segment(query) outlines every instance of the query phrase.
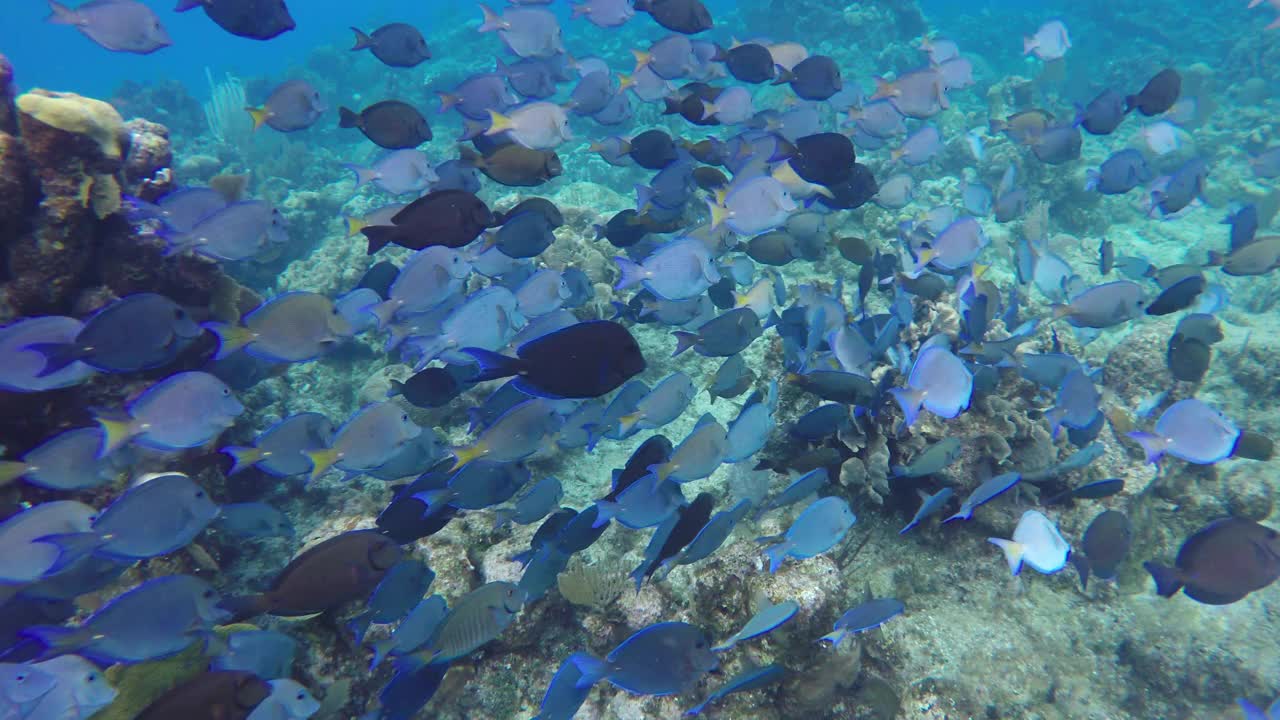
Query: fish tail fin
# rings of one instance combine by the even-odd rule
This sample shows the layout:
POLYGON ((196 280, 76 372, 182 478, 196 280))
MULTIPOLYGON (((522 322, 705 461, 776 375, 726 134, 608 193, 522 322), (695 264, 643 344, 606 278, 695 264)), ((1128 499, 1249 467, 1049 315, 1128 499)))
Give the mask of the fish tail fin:
POLYGON ((362 229, 361 231, 368 240, 367 255, 373 255, 391 243, 391 238, 395 234, 396 230, 394 226, 370 226, 362 229))
POLYGON ((371 647, 373 651, 373 655, 369 667, 369 672, 372 672, 386 657, 395 646, 395 642, 392 638, 388 637, 374 643, 371 647))
POLYGON ((625 91, 630 88, 635 86, 636 82, 634 78, 634 73, 630 74, 625 74, 619 73, 617 75, 619 82, 618 92, 620 93, 625 91))
POLYGON ((907 427, 913 425, 918 416, 923 403, 923 393, 917 390, 909 388, 894 388, 889 391, 901 408, 904 414, 904 421, 907 427))
POLYGON ((477 151, 473 148, 465 145, 460 145, 458 149, 460 157, 460 162, 467 166, 479 169, 484 167, 484 157, 477 151))
POLYGON ((349 27, 355 33, 355 41, 354 45, 350 51, 358 51, 371 48, 375 44, 373 38, 356 27, 349 27))
POLYGON ((483 19, 482 23, 478 29, 480 33, 493 32, 510 28, 510 24, 502 19, 496 12, 482 2, 479 6, 483 15, 483 19))
POLYGON ((651 63, 652 58, 651 53, 637 49, 632 49, 631 51, 636 61, 635 69, 633 70, 633 74, 651 63))
POLYGON ((1063 408, 1053 407, 1045 413, 1045 418, 1049 424, 1052 439, 1056 439, 1061 429, 1063 421, 1065 417, 1066 412, 1063 408))
POLYGON ((92 632, 84 628, 72 628, 60 626, 37 625, 23 629, 20 634, 32 638, 45 646, 46 650, 45 656, 49 657, 73 651, 91 640, 92 632))
POLYGON ((619 256, 615 256, 614 261, 618 268, 620 273, 620 277, 614 287, 615 291, 629 288, 640 284, 646 277, 646 270, 642 265, 624 257, 619 256))
POLYGON ((836 648, 848 633, 845 629, 841 628, 820 637, 818 641, 820 643, 825 642, 830 643, 832 648, 836 648))
POLYGON ((607 524, 621 512, 622 506, 617 502, 602 500, 596 501, 597 513, 597 518, 591 527, 596 528, 601 527, 607 524))
POLYGON ((634 429, 639 422, 643 420, 645 416, 642 412, 634 412, 621 416, 618 421, 619 434, 625 437, 634 429))
POLYGON ((521 568, 527 567, 533 556, 535 554, 533 550, 527 550, 514 554, 508 558, 510 561, 518 563, 523 567, 521 568))
POLYGON ((1001 549, 1011 572, 1014 576, 1019 575, 1025 553, 1025 545, 1001 538, 988 538, 988 542, 995 545, 1001 549))
POLYGON ((45 377, 55 373, 65 368, 83 356, 77 343, 37 343, 27 346, 23 349, 40 353, 45 359, 45 365, 35 377, 45 377))
POLYGON ((264 594, 256 594, 239 596, 225 597, 219 602, 219 608, 231 614, 228 624, 241 622, 266 612, 270 609, 269 597, 264 594))
POLYGON ((185 12, 207 4, 207 0, 179 0, 174 10, 176 12, 185 12))
POLYGON ((509 523, 513 522, 515 515, 515 510, 508 508, 501 508, 494 511, 494 522, 493 529, 497 530, 503 527, 509 523))
POLYGON ((778 569, 782 564, 790 548, 790 542, 783 541, 764 549, 763 553, 769 560, 769 570, 770 574, 775 574, 778 569))
POLYGON ((1096 170, 1091 169, 1086 171, 1086 182, 1084 188, 1087 191, 1094 191, 1098 189, 1101 181, 1101 174, 1096 170))
POLYGON ((1030 36, 1023 36, 1023 54, 1025 55, 1031 53, 1038 45, 1038 43, 1034 37, 1030 36))
POLYGON ((581 675, 576 684, 576 689, 584 689, 591 686, 608 675, 609 669, 607 662, 586 652, 578 652, 570 655, 567 661, 573 663, 581 675))
POLYGON ((490 136, 511 130, 515 127, 513 120, 507 116, 490 109, 488 110, 490 122, 490 127, 484 131, 485 135, 490 136))
POLYGON ((345 164, 344 167, 354 173, 357 188, 372 182, 377 179, 378 175, 377 171, 371 168, 360 166, 353 164, 345 164))
POLYGON ((400 300, 390 299, 365 308, 365 312, 369 313, 375 317, 378 323, 378 328, 383 329, 390 325, 397 310, 401 308, 403 304, 400 300))
POLYGON ((404 391, 404 383, 393 379, 389 380, 389 386, 386 397, 390 398, 403 395, 404 391))
POLYGON ((1084 554, 1072 551, 1069 556, 1069 560, 1076 569, 1081 582, 1081 588, 1082 592, 1087 590, 1088 581, 1091 573, 1091 565, 1088 559, 1084 554))
POLYGON ((875 83, 876 89, 871 99, 881 99, 895 96, 899 94, 894 84, 882 77, 875 77, 875 83))
POLYGON ((1163 597, 1170 597, 1178 592, 1184 586, 1181 570, 1149 561, 1142 564, 1156 583, 1158 594, 1163 597))
POLYGON ((724 224, 730 215, 728 208, 714 200, 707 200, 710 217, 712 230, 717 229, 724 224))
POLYGON ((313 481, 321 476, 339 460, 339 452, 331 448, 303 452, 312 464, 312 468, 307 477, 308 482, 313 481))
POLYGON ((234 475, 244 470, 262 460, 265 454, 262 449, 255 447, 228 446, 221 449, 221 452, 229 456, 233 461, 233 467, 228 471, 227 476, 234 475))
POLYGON ((1220 252, 1210 250, 1212 251, 1208 251, 1208 256, 1205 265, 1210 267, 1221 266, 1225 263, 1225 254, 1220 252))
POLYGON ((213 333, 218 339, 219 347, 214 360, 220 360, 240 350, 254 340, 254 334, 249 329, 242 326, 218 322, 203 322, 201 327, 213 333))
POLYGON ((889 479, 893 479, 905 476, 908 470, 905 466, 899 465, 890 465, 890 474, 889 479))
POLYGON ((258 130, 267 122, 268 116, 268 112, 265 107, 246 107, 245 109, 251 116, 253 123, 253 130, 258 130))
POLYGON ((460 103, 460 97, 452 93, 438 92, 437 94, 441 102, 440 113, 446 112, 460 103))
POLYGON ((102 445, 98 455, 100 460, 121 447, 134 437, 138 433, 135 429, 133 419, 127 416, 100 416, 96 418, 103 431, 102 445))
POLYGON ((346 229, 345 237, 350 238, 360 233, 363 228, 367 226, 366 222, 361 218, 351 216, 343 215, 343 219, 346 229))
POLYGON ((512 358, 498 353, 477 348, 462 348, 462 352, 470 356, 479 363, 480 369, 473 379, 477 382, 490 380, 517 375, 521 369, 521 361, 517 358, 512 358))
POLYGON ((486 454, 486 448, 479 442, 469 446, 461 447, 451 449, 456 461, 449 472, 455 472, 470 463, 486 454))
POLYGON ((372 622, 374 616, 372 611, 365 611, 352 618, 347 624, 348 628, 352 631, 357 645, 363 644, 363 640, 372 622))
POLYGON ((1163 457, 1167 448, 1167 444, 1164 438, 1154 434, 1140 431, 1129 432, 1127 436, 1140 444, 1146 454, 1146 463, 1155 464, 1163 457))
POLYGON ((101 535, 91 532, 81 532, 49 535, 37 538, 35 541, 55 546, 59 550, 59 554, 53 565, 46 571, 46 575, 51 575, 65 569, 77 561, 87 557, 106 544, 106 540, 101 535))
POLYGON ((0 488, 20 478, 30 470, 31 466, 21 462, 13 461, 0 461, 0 488))
POLYGON ((771 84, 775 86, 791 83, 795 78, 794 72, 778 66, 777 69, 777 76, 771 84))
POLYGON ((345 129, 360 127, 360 115, 344 106, 339 106, 339 127, 345 129))
POLYGON ((675 331, 671 334, 677 339, 677 348, 672 352, 672 357, 676 357, 691 348, 697 345, 700 339, 700 335, 696 333, 685 331, 675 331))
POLYGON ((74 9, 68 7, 54 0, 49 0, 50 11, 50 15, 46 18, 47 22, 64 25, 81 25, 82 21, 74 9))

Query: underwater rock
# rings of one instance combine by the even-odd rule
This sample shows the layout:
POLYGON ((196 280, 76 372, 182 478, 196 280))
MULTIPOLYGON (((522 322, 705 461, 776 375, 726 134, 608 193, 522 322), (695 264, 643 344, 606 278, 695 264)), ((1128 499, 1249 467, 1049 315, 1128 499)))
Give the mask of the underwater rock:
POLYGON ((136 118, 127 122, 124 127, 130 138, 123 171, 127 194, 150 202, 173 189, 174 179, 171 167, 173 160, 168 128, 163 125, 140 118, 136 118))
POLYGON ((0 132, 11 134, 16 134, 18 127, 16 111, 13 102, 16 91, 16 87, 14 83, 14 73, 12 65, 4 55, 0 53, 0 132))

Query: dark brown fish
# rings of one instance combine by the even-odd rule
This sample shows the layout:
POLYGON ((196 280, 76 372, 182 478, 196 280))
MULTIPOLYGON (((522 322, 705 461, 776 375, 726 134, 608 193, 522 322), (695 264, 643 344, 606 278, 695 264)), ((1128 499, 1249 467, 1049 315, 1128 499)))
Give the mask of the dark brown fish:
POLYGON ((795 143, 796 153, 790 160, 791 166, 799 177, 809 182, 827 186, 838 185, 848 180, 852 174, 856 156, 854 146, 849 138, 839 133, 821 133, 796 139, 795 143))
POLYGON ((691 35, 700 33, 713 27, 713 20, 709 11, 700 0, 635 0, 634 7, 636 11, 648 13, 659 25, 674 32, 691 35))
POLYGON ((159 697, 138 714, 134 720, 244 720, 271 694, 272 688, 267 682, 252 673, 244 671, 206 671, 175 687, 159 697))
POLYGON ((1268 437, 1252 431, 1243 430, 1237 440, 1236 446, 1232 454, 1233 457, 1262 461, 1270 461, 1274 455, 1274 442, 1268 437))
POLYGON ((1082 589, 1087 589, 1087 583, 1091 572, 1099 578, 1105 580, 1114 580, 1120 565, 1128 554, 1132 541, 1132 526, 1127 516, 1120 512, 1109 510, 1097 515, 1087 528, 1082 539, 1081 552, 1072 554, 1071 559, 1081 578, 1082 589))
POLYGON ((361 530, 344 533, 328 539, 304 551, 279 572, 266 592, 258 595, 230 599, 226 604, 237 622, 260 614, 291 617, 315 615, 365 597, 376 587, 386 572, 403 557, 403 551, 392 539, 375 530, 361 530))
POLYGON ((361 231, 368 239, 368 254, 373 254, 390 243, 416 250, 438 245, 456 248, 472 243, 486 228, 493 226, 495 218, 486 204, 473 194, 462 190, 443 190, 430 193, 412 202, 392 218, 392 225, 364 227, 361 231))
POLYGON ((1174 379, 1185 382, 1200 382, 1209 368, 1212 356, 1212 348, 1201 340, 1175 332, 1168 344, 1166 360, 1170 372, 1174 379))
POLYGON ((696 168, 692 174, 695 183, 703 190, 712 191, 726 187, 728 184, 728 178, 719 170, 713 167, 704 165, 696 168))
POLYGON ((1280 577, 1280 532, 1244 518, 1230 517, 1212 523, 1189 537, 1178 552, 1174 568, 1147 561, 1144 566, 1156 582, 1158 594, 1169 598, 1180 590, 1192 599, 1205 604, 1222 605, 1234 603, 1252 592, 1267 587, 1280 577))
POLYGON ((1167 315, 1190 307, 1205 289, 1207 282, 1203 276, 1197 273, 1183 278, 1165 288, 1147 307, 1145 311, 1147 315, 1156 316, 1167 315))
POLYGON ((678 553, 694 540, 708 522, 715 505, 715 497, 705 492, 699 494, 690 504, 678 510, 678 517, 673 528, 655 557, 647 564, 637 568, 632 577, 640 584, 654 573, 664 560, 675 557, 678 553))
POLYGON ((179 0, 175 12, 184 12, 198 7, 203 9, 210 19, 231 34, 256 40, 269 40, 296 27, 284 0, 179 0))
POLYGON ((432 139, 433 135, 427 121, 417 109, 406 103, 395 100, 387 100, 375 104, 357 113, 345 107, 339 107, 339 128, 359 128, 367 138, 381 147, 392 150, 415 148, 432 139))
POLYGON ((1180 96, 1181 88, 1181 78, 1177 70, 1166 68, 1153 77, 1138 94, 1125 97, 1126 113, 1136 109, 1145 116, 1151 116, 1158 115, 1167 111, 1176 103, 1180 96))
POLYGON ((865 238, 851 237, 840 238, 835 242, 842 257, 851 262, 860 265, 865 265, 871 262, 873 258, 873 250, 865 238))
POLYGON ((414 26, 403 23, 391 23, 376 30, 370 34, 366 34, 357 28, 351 27, 356 36, 352 52, 369 49, 376 58, 390 67, 412 68, 432 57, 427 44, 421 33, 414 26))
POLYGON ((531 187, 540 185, 562 174, 563 166, 559 157, 554 151, 530 149, 518 144, 510 144, 499 147, 487 155, 483 155, 471 148, 463 146, 459 149, 462 162, 481 171, 492 180, 506 186, 515 187, 531 187))

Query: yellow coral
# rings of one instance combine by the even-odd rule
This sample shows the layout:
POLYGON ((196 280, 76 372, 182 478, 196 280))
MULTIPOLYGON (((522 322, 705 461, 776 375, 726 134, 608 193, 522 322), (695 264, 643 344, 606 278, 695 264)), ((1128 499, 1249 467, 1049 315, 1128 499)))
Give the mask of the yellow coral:
POLYGON ((19 111, 38 121, 63 131, 87 136, 97 142, 104 156, 113 159, 121 158, 120 139, 124 132, 122 118, 113 106, 105 102, 71 93, 61 93, 35 89, 18 97, 17 104, 19 111))

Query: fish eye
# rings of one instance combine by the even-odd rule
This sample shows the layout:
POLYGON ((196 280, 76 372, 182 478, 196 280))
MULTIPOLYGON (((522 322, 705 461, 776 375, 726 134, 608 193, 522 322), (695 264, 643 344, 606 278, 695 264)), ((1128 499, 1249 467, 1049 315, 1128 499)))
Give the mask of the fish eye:
POLYGON ((97 674, 95 673, 90 673, 86 678, 87 683, 88 682, 95 682, 97 679, 97 674))
POLYGON ((406 423, 409 419, 409 417, 406 412, 406 414, 402 414, 402 421, 406 421, 406 423))
POLYGON ((15 680, 20 683, 24 682, 27 678, 26 674, 20 673, 15 676, 15 680))
POLYGON ((305 700, 305 693, 301 691, 299 691, 296 696, 297 700, 301 701, 305 700))
POLYGON ((215 595, 214 590, 207 590, 202 593, 202 597, 206 599, 212 599, 215 595))
POLYGON ((205 495, 203 491, 197 491, 195 495, 196 498, 203 498, 205 495))
POLYGON ((229 396, 230 394, 230 390, 226 388, 225 387, 222 391, 223 396, 229 396))

